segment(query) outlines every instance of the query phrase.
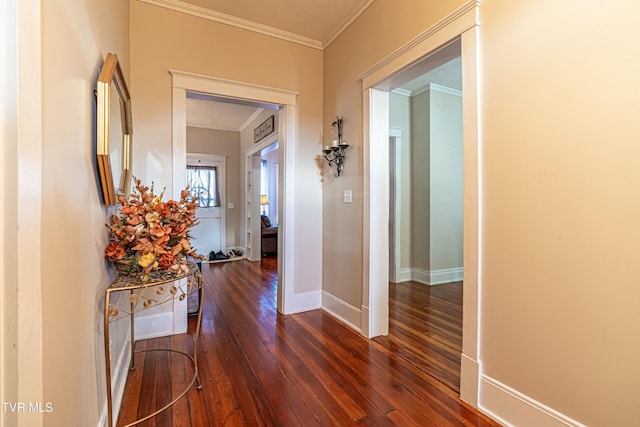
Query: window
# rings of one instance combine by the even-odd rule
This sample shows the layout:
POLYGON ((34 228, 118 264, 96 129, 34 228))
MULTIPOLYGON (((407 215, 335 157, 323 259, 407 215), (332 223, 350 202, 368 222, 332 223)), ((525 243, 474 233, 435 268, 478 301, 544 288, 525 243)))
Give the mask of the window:
POLYGON ((216 166, 196 165, 187 165, 186 175, 186 179, 192 197, 198 196, 199 207, 220 207, 220 198, 218 186, 218 172, 216 166))

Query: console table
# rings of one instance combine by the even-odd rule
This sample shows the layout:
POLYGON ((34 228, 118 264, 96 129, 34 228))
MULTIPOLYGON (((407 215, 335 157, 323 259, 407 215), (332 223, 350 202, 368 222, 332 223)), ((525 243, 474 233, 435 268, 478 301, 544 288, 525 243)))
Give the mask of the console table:
POLYGON ((198 372, 197 357, 197 348, 202 314, 203 290, 202 278, 197 264, 189 261, 187 271, 176 274, 172 272, 164 271, 152 272, 145 282, 134 276, 119 274, 105 291, 104 314, 104 343, 107 398, 108 426, 113 427, 112 391, 110 343, 109 332, 110 324, 124 318, 130 318, 131 359, 129 369, 134 370, 134 354, 139 352, 154 351, 167 351, 181 354, 190 359, 194 367, 194 375, 191 381, 180 395, 160 409, 125 426, 133 426, 154 416, 170 407, 185 395, 195 385, 198 390, 202 388, 198 372), (183 300, 194 292, 198 292, 199 301, 198 306, 196 331, 193 335, 193 355, 174 349, 161 349, 135 350, 134 325, 134 319, 135 313, 178 299, 183 300), (128 292, 128 309, 112 304, 113 297, 120 292, 128 292))

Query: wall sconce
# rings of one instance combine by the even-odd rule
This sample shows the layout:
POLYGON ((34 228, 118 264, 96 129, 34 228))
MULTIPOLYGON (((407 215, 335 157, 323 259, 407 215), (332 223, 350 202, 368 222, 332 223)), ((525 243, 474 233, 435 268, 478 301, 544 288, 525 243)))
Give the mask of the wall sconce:
POLYGON ((338 139, 334 139, 331 146, 325 146, 323 150, 324 158, 328 161, 330 168, 334 165, 336 166, 336 170, 335 177, 339 177, 343 169, 343 164, 345 157, 345 151, 350 146, 342 140, 342 119, 338 116, 336 120, 332 123, 331 127, 337 127, 338 131, 338 139))
POLYGON ((262 215, 266 215, 266 208, 270 203, 266 194, 262 194, 260 197, 260 203, 262 210, 262 215))

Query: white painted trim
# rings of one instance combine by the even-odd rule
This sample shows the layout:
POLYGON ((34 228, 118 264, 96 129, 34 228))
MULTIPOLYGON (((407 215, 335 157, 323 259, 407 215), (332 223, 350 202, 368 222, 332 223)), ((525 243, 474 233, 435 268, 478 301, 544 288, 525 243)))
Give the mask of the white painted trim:
MULTIPOLYGON (((192 90, 237 99, 242 99, 279 105, 282 111, 279 115, 278 138, 280 146, 279 155, 279 164, 284 166, 279 168, 279 187, 278 210, 281 215, 279 227, 278 253, 283 255, 278 257, 278 276, 279 276, 277 297, 278 311, 284 314, 290 313, 296 306, 294 302, 289 307, 287 296, 294 295, 294 276, 296 264, 296 243, 292 234, 295 226, 296 201, 294 180, 295 176, 295 149, 297 134, 297 98, 298 92, 230 80, 175 70, 169 70, 172 76, 173 98, 173 182, 174 193, 184 188, 185 175, 184 164, 175 160, 186 159, 186 90, 192 90)), ((242 220, 240 232, 246 236, 246 221, 242 220)))
MULTIPOLYGON (((464 199, 463 264, 465 271, 463 302, 463 335, 462 350, 470 359, 480 361, 480 333, 482 277, 481 267, 482 249, 481 227, 482 199, 480 194, 482 189, 481 150, 482 146, 480 128, 481 95, 478 88, 479 82, 479 30, 477 26, 461 34, 462 79, 463 85, 463 137, 464 199)), ((478 392, 472 394, 471 389, 474 383, 478 384, 478 377, 470 374, 471 371, 466 371, 461 374, 461 399, 473 406, 478 407, 478 392), (469 373, 468 377, 462 375, 469 373)), ((479 14, 477 6, 475 14, 479 14)))
POLYGON ((360 324, 362 315, 361 310, 349 304, 329 293, 323 290, 322 295, 322 310, 328 313, 355 330, 361 332, 360 324))
POLYGON ((462 281, 464 276, 464 269, 462 266, 457 268, 453 268, 436 270, 427 270, 416 268, 411 268, 411 276, 413 281, 432 286, 437 285, 455 282, 462 281))
POLYGON ((454 268, 436 270, 432 270, 429 272, 430 280, 430 285, 436 285, 456 282, 463 281, 464 277, 464 267, 458 267, 454 268))
POLYGON ((444 86, 433 83, 429 83, 423 87, 411 92, 411 96, 415 96, 420 94, 424 92, 431 91, 462 97, 462 91, 460 90, 444 86))
MULTIPOLYGON (((388 120, 388 105, 377 105, 370 100, 373 92, 389 84, 392 77, 457 39, 461 39, 462 75, 464 91, 463 102, 464 166, 464 265, 466 269, 463 323, 463 351, 471 360, 479 360, 480 276, 481 241, 480 236, 480 194, 479 154, 480 150, 479 113, 480 95, 478 89, 478 34, 480 0, 471 0, 408 43, 361 74, 363 94, 363 244, 364 249, 363 258, 362 325, 363 335, 370 337, 376 334, 369 329, 369 322, 388 320, 388 298, 385 313, 383 301, 377 306, 370 306, 370 294, 388 287, 388 274, 382 277, 369 274, 373 264, 389 264, 371 256, 370 248, 375 247, 379 253, 388 253, 388 233, 385 226, 379 230, 369 224, 381 219, 379 214, 386 210, 369 200, 380 193, 388 206, 388 196, 383 183, 376 180, 377 171, 369 166, 373 152, 388 163, 388 159, 373 138, 388 137, 388 129, 377 129, 375 125, 378 121, 388 120)), ((461 399, 473 406, 478 407, 477 393, 469 393, 469 386, 477 382, 477 378, 468 378, 463 375, 461 379, 461 399)), ((468 375, 470 370, 462 373, 468 375)))
POLYGON ((322 306, 322 291, 313 291, 296 294, 291 291, 285 297, 287 301, 288 314, 300 313, 303 312, 320 309, 322 306))
POLYGON ((258 117, 260 116, 265 109, 263 108, 258 108, 241 126, 240 124, 239 131, 242 132, 248 126, 258 117))
MULTIPOLYGON (((128 376, 131 357, 131 344, 130 331, 129 327, 125 339, 125 343, 120 349, 117 360, 116 366, 112 373, 112 397, 113 419, 117 421, 121 405, 127 378, 128 376)), ((100 415, 97 426, 103 427, 108 425, 108 415, 107 402, 105 400, 100 409, 100 415)))
POLYGON ((405 89, 399 88, 395 88, 397 89, 394 89, 390 92, 401 96, 409 97, 412 96, 412 91, 405 89))
POLYGON ((429 83, 429 90, 435 91, 452 95, 462 97, 463 92, 460 90, 453 88, 448 87, 433 83, 429 83))
POLYGON ((431 285, 430 280, 430 272, 427 270, 416 268, 411 268, 411 280, 419 283, 427 285, 431 285))
MULTIPOLYGON (((188 324, 188 311, 187 307, 188 299, 186 298, 182 300, 176 299, 172 299, 163 304, 139 313, 134 316, 134 337, 135 341, 159 337, 176 334, 186 333, 188 324)), ((171 282, 177 286, 177 287, 186 291, 187 279, 171 282)))
POLYGON ((461 355, 461 367, 460 378, 464 377, 465 381, 461 385, 460 394, 466 396, 471 402, 478 402, 480 378, 481 371, 482 371, 480 362, 468 356, 464 352, 461 355))
POLYGON ((317 40, 272 27, 226 14, 178 0, 138 0, 138 1, 194 16, 262 34, 314 48, 319 49, 323 48, 322 42, 317 40))
POLYGON ((168 70, 172 77, 172 87, 218 95, 230 98, 248 100, 259 101, 271 104, 295 106, 297 100, 298 92, 280 88, 276 88, 204 75, 176 70, 168 70))
POLYGON ((388 230, 389 212, 389 92, 369 88, 363 92, 363 142, 363 256, 362 309, 361 331, 368 338, 388 334, 389 314, 389 234, 388 230))
POLYGON ((585 425, 508 386, 486 375, 482 375, 480 387, 480 409, 505 426, 558 427, 574 426, 579 427, 585 427, 585 425))
POLYGON ((172 335, 175 333, 185 333, 183 332, 174 332, 174 312, 163 312, 144 316, 145 315, 136 315, 134 324, 135 336, 135 341, 172 335))
POLYGON ((396 278, 397 282, 395 283, 400 283, 410 281, 412 280, 413 274, 412 268, 406 267, 408 268, 402 268, 400 269, 400 273, 396 278))
POLYGON ((477 10, 482 0, 472 0, 466 2, 453 12, 413 39, 362 73, 358 76, 363 82, 363 90, 376 86, 381 82, 409 65, 413 64, 421 58, 459 36, 467 30, 477 25, 477 10))
MULTIPOLYGON (((283 166, 279 168, 278 186, 278 211, 280 216, 278 246, 278 262, 279 275, 283 292, 279 292, 278 309, 281 313, 286 314, 297 312, 298 304, 290 297, 295 291, 294 279, 296 268, 302 268, 301 261, 297 254, 297 249, 301 243, 296 243, 294 232, 296 225, 295 185, 296 167, 296 150, 295 137, 297 133, 297 108, 288 105, 284 110, 284 114, 280 114, 278 128, 280 145, 278 163, 283 166)), ((322 257, 320 249, 316 259, 318 267, 322 265, 322 257)), ((322 290, 321 279, 321 269, 320 274, 316 278, 319 282, 318 290, 322 290)), ((319 296, 318 307, 321 307, 321 296, 319 296)), ((298 215, 304 215, 299 210, 298 215)))
POLYGON ((390 188, 395 196, 393 203, 393 216, 390 212, 390 222, 392 229, 390 239, 393 239, 393 251, 390 250, 389 281, 398 283, 398 277, 401 276, 402 253, 401 249, 402 241, 402 201, 403 189, 401 172, 403 171, 402 154, 402 129, 398 127, 390 126, 389 133, 393 145, 394 159, 393 171, 394 189, 390 188))
POLYGON ((186 187, 186 172, 187 150, 186 131, 187 127, 186 120, 186 89, 173 86, 172 93, 172 119, 173 123, 172 130, 172 169, 173 173, 172 186, 172 193, 173 199, 179 199, 181 191, 186 187))

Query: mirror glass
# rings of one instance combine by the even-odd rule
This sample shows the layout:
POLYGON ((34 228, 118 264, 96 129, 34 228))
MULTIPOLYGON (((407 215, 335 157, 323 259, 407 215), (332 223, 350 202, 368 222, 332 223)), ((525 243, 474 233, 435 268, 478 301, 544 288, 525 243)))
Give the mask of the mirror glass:
POLYGON ((104 202, 108 205, 116 204, 119 196, 125 195, 130 191, 131 175, 131 145, 132 131, 131 100, 121 68, 116 55, 108 53, 99 76, 98 83, 97 130, 97 149, 98 165, 104 202))

